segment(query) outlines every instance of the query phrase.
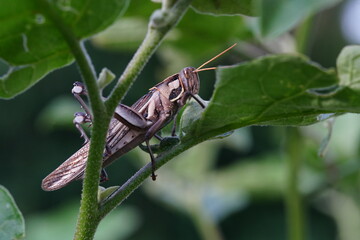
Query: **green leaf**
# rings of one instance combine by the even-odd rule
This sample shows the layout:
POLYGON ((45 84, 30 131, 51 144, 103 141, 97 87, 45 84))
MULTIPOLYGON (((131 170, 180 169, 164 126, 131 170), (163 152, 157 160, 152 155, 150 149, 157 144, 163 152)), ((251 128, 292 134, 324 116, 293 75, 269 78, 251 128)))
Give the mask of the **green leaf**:
MULTIPOLYGON (((186 107, 181 116, 180 125, 181 132, 180 133, 180 137, 182 138, 187 136, 189 132, 191 132, 194 123, 197 123, 201 116, 204 111, 204 110, 195 100, 191 100, 186 106, 186 107)), ((205 106, 208 106, 208 102, 205 102, 205 106)))
POLYGON ((67 44, 58 28, 60 26, 66 30, 68 34, 79 40, 83 39, 101 31, 111 24, 121 13, 126 6, 127 0, 108 0, 104 5, 102 1, 90 0, 65 1, 28 0, 8 0, 3 2, 0 11, 0 58, 3 59, 8 66, 8 73, 0 77, 0 98, 10 98, 15 96, 30 87, 54 69, 68 65, 73 61, 73 57, 67 44), (46 4, 50 4, 53 11, 49 10, 46 4), (55 25, 54 19, 59 19, 55 25))
POLYGON ((252 5, 252 0, 233 0, 229 1, 223 0, 194 0, 191 6, 199 12, 208 14, 223 15, 238 15, 240 14, 253 16, 252 5))
POLYGON ((15 202, 13 198, 7 189, 0 184, 0 239, 13 239, 11 240, 23 239, 25 236, 25 225, 23 217, 15 202))
POLYGON ((263 37, 274 37, 278 36, 292 28, 300 21, 304 18, 323 9, 331 6, 339 2, 341 0, 315 0, 317 1, 309 0, 263 0, 259 2, 259 6, 258 8, 260 17, 259 22, 260 31, 263 37))
POLYGON ((334 72, 325 70, 301 57, 286 55, 276 55, 266 57, 250 62, 217 70, 217 81, 213 95, 207 107, 200 117, 192 117, 196 120, 189 131, 191 136, 196 135, 206 139, 242 127, 250 125, 290 125, 295 126, 312 124, 323 119, 321 114, 330 113, 360 112, 360 101, 359 86, 354 84, 348 86, 347 82, 338 80, 334 72))
POLYGON ((337 63, 338 75, 341 80, 342 84, 349 87, 354 87, 358 89, 360 88, 360 46, 358 45, 355 45, 351 46, 347 46, 342 50, 337 59, 337 63))
POLYGON ((100 89, 103 89, 113 81, 116 77, 116 75, 110 70, 106 68, 103 68, 100 73, 98 79, 98 85, 100 89))

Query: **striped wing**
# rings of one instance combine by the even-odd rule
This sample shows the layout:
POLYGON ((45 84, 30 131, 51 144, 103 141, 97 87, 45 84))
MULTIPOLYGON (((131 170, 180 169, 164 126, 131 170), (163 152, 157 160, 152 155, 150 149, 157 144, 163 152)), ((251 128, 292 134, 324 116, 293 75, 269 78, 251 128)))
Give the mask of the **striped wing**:
POLYGON ((45 178, 43 180, 41 186, 43 190, 48 191, 53 191, 61 188, 65 186, 71 182, 81 177, 85 169, 86 164, 87 160, 89 147, 89 142, 76 152, 45 178))
MULTIPOLYGON (((46 177, 43 180, 41 186, 43 190, 48 191, 53 191, 61 188, 65 186, 71 182, 82 178, 86 165, 88 157, 89 148, 90 146, 90 142, 82 147, 46 177)), ((122 124, 116 120, 112 119, 110 124, 110 128, 108 134, 108 139, 115 135, 118 128, 122 126, 122 124)))

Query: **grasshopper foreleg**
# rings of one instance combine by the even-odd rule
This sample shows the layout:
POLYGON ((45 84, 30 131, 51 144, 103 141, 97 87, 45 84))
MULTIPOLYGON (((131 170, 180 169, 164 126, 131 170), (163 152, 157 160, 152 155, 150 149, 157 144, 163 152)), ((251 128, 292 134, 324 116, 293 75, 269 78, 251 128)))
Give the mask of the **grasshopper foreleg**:
POLYGON ((206 106, 205 105, 201 99, 197 96, 190 92, 185 92, 184 95, 185 96, 181 99, 182 105, 185 105, 186 101, 189 95, 190 96, 191 96, 204 110, 206 106))
POLYGON ((76 82, 75 81, 73 89, 72 87, 72 93, 83 109, 84 109, 85 113, 81 112, 77 112, 74 114, 74 118, 73 122, 75 126, 79 131, 81 133, 81 137, 83 137, 85 141, 84 143, 85 145, 88 141, 89 143, 89 138, 84 130, 82 126, 82 124, 87 123, 91 123, 92 121, 92 117, 89 108, 81 97, 81 95, 86 95, 87 93, 84 85, 80 82, 76 82))
POLYGON ((79 82, 75 82, 73 85, 75 86, 72 89, 72 93, 76 99, 80 104, 82 108, 83 108, 87 115, 90 120, 90 122, 92 118, 90 109, 88 107, 84 101, 81 97, 81 95, 87 95, 87 92, 83 83, 79 82))
POLYGON ((74 114, 74 118, 73 122, 75 126, 79 131, 81 133, 81 137, 83 137, 85 141, 84 144, 86 144, 90 140, 86 133, 81 124, 87 123, 92 121, 88 118, 87 114, 82 112, 77 112, 74 114))
POLYGON ((205 109, 205 105, 201 100, 200 98, 195 95, 191 93, 189 93, 190 96, 197 102, 198 102, 199 105, 204 109, 205 109))

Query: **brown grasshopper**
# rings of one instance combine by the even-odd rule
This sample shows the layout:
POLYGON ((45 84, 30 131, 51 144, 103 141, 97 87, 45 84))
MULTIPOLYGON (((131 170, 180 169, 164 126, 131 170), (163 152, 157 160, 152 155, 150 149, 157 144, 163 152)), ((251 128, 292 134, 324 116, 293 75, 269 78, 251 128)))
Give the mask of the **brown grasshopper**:
MULTIPOLYGON (((151 158, 152 168, 152 179, 156 180, 155 169, 155 159, 148 141, 154 136, 161 139, 156 133, 160 131, 167 124, 174 119, 180 108, 184 106, 191 97, 198 102, 204 109, 205 107, 201 100, 196 95, 199 93, 200 83, 198 72, 217 68, 201 68, 210 62, 235 46, 235 44, 225 50, 196 69, 192 67, 187 67, 183 69, 178 73, 167 78, 150 89, 148 93, 142 97, 130 107, 120 103, 115 110, 114 117, 111 119, 106 139, 106 147, 104 151, 103 163, 100 181, 108 180, 104 168, 118 158, 134 148, 145 142, 151 158)), ((46 177, 42 181, 42 189, 46 191, 51 191, 59 189, 65 186, 74 180, 78 180, 83 178, 89 151, 89 139, 80 124, 84 123, 91 122, 91 114, 85 103, 79 95, 86 94, 84 86, 80 83, 75 83, 72 92, 85 111, 85 113, 76 113, 74 120, 75 125, 81 133, 85 140, 84 146, 81 148, 46 177)), ((175 135, 175 120, 172 134, 175 135)))

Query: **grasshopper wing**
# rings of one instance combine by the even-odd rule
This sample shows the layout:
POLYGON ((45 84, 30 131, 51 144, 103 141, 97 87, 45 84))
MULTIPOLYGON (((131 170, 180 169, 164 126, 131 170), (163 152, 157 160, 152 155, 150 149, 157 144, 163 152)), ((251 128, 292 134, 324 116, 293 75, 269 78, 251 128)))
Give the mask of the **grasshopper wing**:
POLYGON ((41 186, 43 190, 48 191, 53 191, 61 188, 73 181, 81 178, 83 174, 85 169, 88 156, 89 143, 87 143, 64 162, 57 168, 46 177, 43 180, 41 186))

